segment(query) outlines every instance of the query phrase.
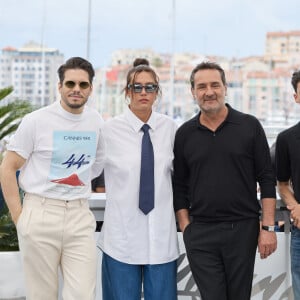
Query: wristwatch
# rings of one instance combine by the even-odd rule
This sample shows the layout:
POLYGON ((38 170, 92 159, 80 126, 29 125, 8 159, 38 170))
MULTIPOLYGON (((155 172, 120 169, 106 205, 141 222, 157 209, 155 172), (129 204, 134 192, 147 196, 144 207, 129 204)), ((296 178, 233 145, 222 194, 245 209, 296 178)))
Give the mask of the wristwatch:
POLYGON ((275 232, 275 225, 271 226, 268 226, 262 225, 262 229, 267 231, 274 232, 275 232))

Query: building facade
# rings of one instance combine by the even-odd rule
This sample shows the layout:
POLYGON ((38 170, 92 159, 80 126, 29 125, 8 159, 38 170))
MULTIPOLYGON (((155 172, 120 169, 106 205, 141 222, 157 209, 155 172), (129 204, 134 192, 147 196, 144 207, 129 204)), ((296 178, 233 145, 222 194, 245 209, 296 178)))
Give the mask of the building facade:
POLYGON ((64 57, 57 49, 42 47, 39 45, 33 43, 29 43, 23 47, 18 49, 10 47, 3 48, 0 57, 0 88, 4 88, 9 86, 13 86, 14 90, 13 92, 6 101, 10 101, 16 99, 26 100, 31 102, 34 106, 41 107, 47 105, 55 101, 58 97, 57 86, 58 79, 57 74, 57 69, 64 62, 64 57))
POLYGON ((300 50, 300 30, 294 30, 296 31, 280 32, 268 32, 266 36, 265 57, 271 60, 285 60, 291 64, 295 63, 299 60, 300 50))

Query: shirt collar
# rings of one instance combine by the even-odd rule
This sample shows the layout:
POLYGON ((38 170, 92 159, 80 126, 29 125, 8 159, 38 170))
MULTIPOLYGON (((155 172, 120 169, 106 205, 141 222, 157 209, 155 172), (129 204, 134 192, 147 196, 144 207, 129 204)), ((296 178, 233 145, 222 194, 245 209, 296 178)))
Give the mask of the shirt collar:
POLYGON ((240 112, 239 112, 234 109, 228 104, 226 102, 226 105, 228 109, 228 114, 225 120, 225 122, 229 122, 231 123, 238 124, 242 123, 239 121, 241 121, 240 116, 241 116, 240 112))
MULTIPOLYGON (((228 113, 226 119, 223 121, 226 122, 236 124, 240 124, 240 112, 239 112, 231 107, 227 102, 226 104, 225 104, 228 109, 228 113)), ((199 122, 200 118, 201 111, 194 117, 195 123, 196 121, 197 126, 201 126, 199 122)))
MULTIPOLYGON (((125 114, 125 117, 135 132, 139 132, 141 129, 141 128, 145 123, 140 120, 129 108, 130 107, 126 107, 124 114, 125 114)), ((147 123, 153 131, 156 127, 156 121, 157 117, 155 112, 153 110, 147 123)))
POLYGON ((299 121, 296 125, 297 129, 297 133, 295 134, 297 134, 297 138, 300 138, 300 123, 299 121))
POLYGON ((65 118, 74 121, 78 121, 82 120, 83 116, 83 112, 85 111, 86 107, 85 105, 84 108, 82 112, 78 114, 75 114, 71 113, 64 109, 61 103, 62 99, 61 101, 57 101, 56 100, 55 105, 57 105, 59 113, 65 118))

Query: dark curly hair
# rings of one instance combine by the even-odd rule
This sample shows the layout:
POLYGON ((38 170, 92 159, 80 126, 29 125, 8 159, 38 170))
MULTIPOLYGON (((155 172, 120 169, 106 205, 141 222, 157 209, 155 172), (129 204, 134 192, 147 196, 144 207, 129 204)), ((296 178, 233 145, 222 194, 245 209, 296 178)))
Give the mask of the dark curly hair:
POLYGON ((194 81, 195 73, 196 73, 200 70, 205 70, 209 69, 211 70, 215 70, 219 71, 223 84, 226 86, 226 80, 225 73, 221 66, 218 64, 214 62, 205 61, 197 65, 192 71, 190 78, 191 87, 194 88, 194 81))
POLYGON ((300 71, 295 71, 292 76, 291 83, 294 89, 295 93, 297 93, 297 88, 298 84, 300 81, 300 71))
POLYGON ((63 83, 65 75, 66 70, 73 69, 81 69, 87 72, 89 76, 89 82, 92 84, 93 79, 95 75, 95 72, 93 67, 91 63, 88 61, 80 57, 72 57, 65 62, 65 64, 61 65, 58 70, 58 74, 60 83, 63 83))

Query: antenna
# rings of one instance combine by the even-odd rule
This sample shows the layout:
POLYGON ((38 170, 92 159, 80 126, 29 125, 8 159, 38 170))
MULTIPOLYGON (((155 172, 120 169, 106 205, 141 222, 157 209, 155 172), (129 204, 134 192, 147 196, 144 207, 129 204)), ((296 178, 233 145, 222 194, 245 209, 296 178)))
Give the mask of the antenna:
POLYGON ((88 11, 87 28, 87 42, 86 55, 86 59, 89 60, 90 58, 90 40, 91 24, 91 4, 92 0, 88 0, 88 11))
POLYGON ((175 61, 174 63, 175 56, 174 58, 175 52, 175 45, 176 25, 176 0, 172 0, 172 27, 171 46, 171 57, 170 76, 170 91, 169 95, 170 98, 168 112, 169 116, 173 118, 174 112, 174 81, 175 65, 174 67, 175 61))
POLYGON ((44 0, 43 3, 42 25, 41 35, 41 39, 40 46, 42 57, 41 63, 42 63, 42 74, 41 80, 42 80, 41 99, 41 104, 40 102, 41 107, 45 106, 45 70, 46 72, 45 63, 45 53, 44 36, 46 21, 46 0, 44 0))

